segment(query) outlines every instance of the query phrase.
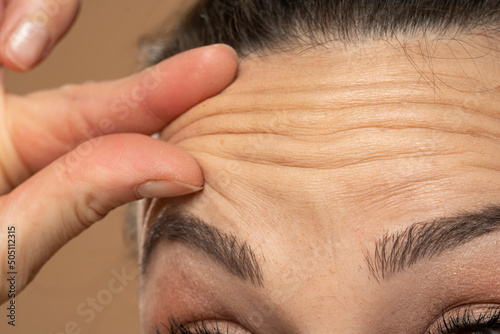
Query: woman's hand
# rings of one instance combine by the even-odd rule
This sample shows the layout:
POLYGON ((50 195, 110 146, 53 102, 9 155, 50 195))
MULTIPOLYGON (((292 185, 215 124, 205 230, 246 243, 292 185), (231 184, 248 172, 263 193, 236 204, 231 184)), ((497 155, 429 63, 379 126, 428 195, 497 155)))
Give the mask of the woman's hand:
POLYGON ((24 71, 31 69, 44 59, 68 30, 74 21, 79 7, 79 0, 0 0, 0 61, 11 70, 24 71))
MULTIPOLYGON (((140 73, 119 81, 66 86, 56 90, 40 92, 23 97, 7 94, 0 90, 0 196, 0 246, 0 303, 8 299, 9 285, 7 271, 16 272, 16 293, 20 292, 32 279, 46 261, 63 245, 118 206, 145 197, 161 197, 178 196, 199 190, 203 183, 202 171, 190 155, 172 145, 149 137, 188 109, 223 90, 234 78, 237 66, 237 58, 233 50, 225 46, 217 45, 197 49, 178 55, 140 73), (8 249, 15 247, 14 267, 9 268, 8 249)), ((44 53, 64 34, 74 17, 78 2, 69 0, 52 0, 64 8, 50 20, 50 41, 44 53)), ((4 47, 8 32, 21 20, 23 10, 52 1, 4 1, 4 22, 0 30, 4 47)), ((21 70, 29 68, 39 61, 31 54, 20 54, 15 56, 4 48, 0 52, 5 66, 21 70)), ((40 43, 37 37, 27 43, 40 43)))

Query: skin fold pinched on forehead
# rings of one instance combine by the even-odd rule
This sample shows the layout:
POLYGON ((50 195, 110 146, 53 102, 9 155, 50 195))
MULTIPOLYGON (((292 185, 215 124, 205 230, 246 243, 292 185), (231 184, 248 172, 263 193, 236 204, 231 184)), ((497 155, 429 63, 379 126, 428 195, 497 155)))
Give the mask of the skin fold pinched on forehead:
POLYGON ((250 59, 243 62, 236 82, 221 95, 195 108, 166 130, 164 138, 190 151, 202 163, 211 163, 205 169, 207 184, 219 192, 239 192, 247 196, 254 190, 274 201, 293 201, 303 195, 327 199, 332 196, 338 201, 365 201, 367 206, 378 200, 375 195, 399 199, 410 194, 401 190, 415 188, 422 192, 436 180, 443 187, 466 174, 481 168, 493 169, 500 130, 498 119, 499 77, 495 74, 499 68, 498 52, 487 37, 464 39, 408 42, 403 50, 396 42, 368 45, 362 50, 327 51, 315 50, 297 55, 280 55, 250 59), (231 187, 225 187, 231 177, 231 187))
POLYGON ((142 234, 152 247, 143 281, 143 318, 146 331, 172 316, 222 318, 258 333, 332 333, 332 328, 343 328, 345 333, 424 333, 444 309, 467 301, 500 304, 499 269, 486 270, 483 265, 469 266, 480 256, 499 268, 497 207, 500 203, 500 75, 500 60, 495 37, 480 35, 396 39, 368 42, 358 46, 332 45, 291 52, 246 57, 242 62, 236 81, 221 94, 188 111, 164 131, 162 138, 187 150, 198 160, 205 174, 205 188, 202 193, 173 200, 153 200, 142 234), (157 215, 174 211, 186 218, 185 223, 156 231, 157 239, 145 236, 157 215), (257 270, 259 279, 250 284, 240 281, 233 263, 239 256, 249 260, 247 270, 257 270), (428 248, 429 250, 383 257, 398 241, 428 248), (445 239, 452 247, 444 247, 431 239, 440 233, 476 233, 477 238, 458 237, 445 239), (412 268, 398 274, 397 264, 384 275, 384 267, 392 261, 412 268), (263 305, 270 311, 255 320, 246 316, 263 305), (491 207, 489 220, 472 214, 491 207), (391 314, 391 321, 377 321, 381 316, 391 314), (203 230, 210 238, 192 237, 203 230), (340 310, 341 314, 331 318, 331 310, 340 310), (426 261, 412 262, 412 256, 426 261))

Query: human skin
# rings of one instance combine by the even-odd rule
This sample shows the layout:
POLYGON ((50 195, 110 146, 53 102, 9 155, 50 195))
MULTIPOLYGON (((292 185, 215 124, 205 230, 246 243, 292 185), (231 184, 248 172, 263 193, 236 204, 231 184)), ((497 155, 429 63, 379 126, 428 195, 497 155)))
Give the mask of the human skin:
MULTIPOLYGON (((0 302, 15 303, 15 296, 25 288, 51 256, 65 244, 105 216, 114 208, 144 198, 177 196, 202 190, 203 176, 199 166, 192 156, 175 146, 150 137, 179 115, 205 99, 219 93, 234 79, 237 67, 237 58, 233 49, 223 45, 213 45, 185 52, 129 77, 111 81, 68 85, 55 89, 36 92, 23 96, 8 93, 3 80, 3 68, 0 68, 0 268, 0 302)), ((75 18, 79 3, 75 0, 17 0, 0 2, 0 61, 2 66, 19 71, 29 70, 43 59, 66 32, 75 18)))
POLYGON ((9 69, 20 72, 24 72, 33 68, 49 55, 52 50, 66 33, 74 22, 80 6, 80 0, 0 0, 0 62, 9 69))
POLYGON ((403 230, 412 224, 500 203, 500 90, 500 62, 497 39, 478 34, 465 36, 431 36, 367 42, 347 46, 332 43, 316 48, 293 48, 288 52, 248 57, 241 62, 237 80, 221 94, 197 106, 172 123, 163 133, 162 138, 186 150, 200 163, 206 182, 203 192, 171 200, 155 200, 147 205, 147 216, 139 225, 143 241, 146 228, 165 207, 172 207, 200 218, 224 232, 233 234, 250 245, 262 266, 263 286, 256 286, 229 273, 200 251, 181 242, 161 241, 152 254, 141 284, 141 315, 145 333, 168 332, 163 326, 173 316, 186 325, 202 318, 210 324, 215 318, 222 328, 240 328, 238 333, 424 333, 428 330, 435 334, 442 315, 467 308, 474 312, 498 308, 500 304, 500 232, 494 232, 414 265, 385 279, 373 275, 366 260, 383 234, 403 230))
MULTIPOLYGON (((15 229, 17 261, 16 293, 20 293, 50 257, 69 241, 119 206, 144 198, 177 196, 201 190, 203 185, 203 175, 196 161, 182 149, 149 136, 160 130, 174 118, 194 105, 219 92, 231 82, 235 75, 237 63, 234 51, 227 46, 215 45, 188 51, 135 75, 114 81, 69 86, 22 96, 0 93, 0 228, 4 231, 15 229)), ((1 250, 0 264, 7 267, 7 231, 0 242, 1 250)), ((0 286, 0 302, 7 300, 9 285, 2 282, 0 286)), ((10 276, 5 270, 0 276, 3 282, 10 276)))

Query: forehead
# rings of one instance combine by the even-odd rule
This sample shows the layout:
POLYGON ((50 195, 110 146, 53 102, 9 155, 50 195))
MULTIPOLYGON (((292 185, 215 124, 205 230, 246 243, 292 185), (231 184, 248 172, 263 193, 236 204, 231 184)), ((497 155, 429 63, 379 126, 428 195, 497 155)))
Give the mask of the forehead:
POLYGON ((251 57, 242 62, 238 78, 226 91, 189 111, 164 132, 163 138, 188 150, 197 158, 204 170, 207 184, 206 191, 200 197, 229 214, 231 210, 236 211, 229 221, 238 221, 238 217, 246 216, 249 225, 266 219, 271 211, 274 218, 284 210, 289 214, 308 211, 307 217, 313 218, 312 211, 324 216, 326 202, 332 216, 345 218, 346 212, 370 213, 385 211, 383 221, 393 220, 405 212, 427 212, 431 215, 465 204, 463 194, 468 192, 467 205, 474 205, 494 200, 496 196, 488 197, 497 186, 495 169, 500 162, 497 156, 500 132, 499 109, 500 101, 498 73, 500 62, 491 38, 473 36, 460 40, 439 38, 409 41, 403 47, 395 41, 374 42, 363 47, 335 48, 290 54, 251 57))
POLYGON ((204 171, 206 182, 204 191, 200 194, 169 202, 246 241, 265 259, 264 271, 270 299, 292 307, 299 300, 325 305, 361 303, 360 299, 349 300, 349 293, 355 290, 360 297, 373 285, 367 276, 358 274, 366 269, 363 250, 371 245, 386 231, 392 231, 438 216, 451 215, 462 209, 473 209, 500 202, 500 142, 499 77, 491 74, 499 69, 499 59, 487 38, 460 43, 453 41, 433 41, 424 48, 421 41, 414 41, 403 48, 387 42, 374 43, 363 48, 318 50, 301 53, 254 57, 243 61, 238 78, 226 91, 189 111, 165 130, 163 138, 184 148, 198 160, 204 171))

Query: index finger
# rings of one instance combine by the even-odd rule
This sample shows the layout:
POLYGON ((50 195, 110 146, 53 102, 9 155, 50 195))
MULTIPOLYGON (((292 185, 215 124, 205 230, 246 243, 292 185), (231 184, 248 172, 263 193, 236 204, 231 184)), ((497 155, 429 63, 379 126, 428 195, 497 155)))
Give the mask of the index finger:
POLYGON ((6 102, 9 113, 11 134, 19 155, 31 172, 37 171, 82 142, 89 139, 113 133, 131 133, 152 134, 160 130, 182 113, 206 99, 220 92, 232 82, 236 74, 238 63, 236 54, 232 48, 224 45, 215 45, 184 52, 130 77, 118 81, 67 86, 57 90, 43 92, 30 95, 25 98, 12 97, 6 102))

